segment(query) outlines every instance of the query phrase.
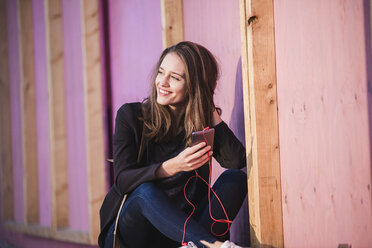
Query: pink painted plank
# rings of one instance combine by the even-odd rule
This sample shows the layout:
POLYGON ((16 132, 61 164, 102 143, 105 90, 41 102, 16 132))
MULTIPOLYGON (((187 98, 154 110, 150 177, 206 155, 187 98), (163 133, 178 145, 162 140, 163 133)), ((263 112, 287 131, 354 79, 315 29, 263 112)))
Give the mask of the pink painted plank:
POLYGON ((366 54, 365 47, 371 44, 365 44, 364 16, 363 1, 324 1, 320 0, 310 1, 285 0, 275 2, 275 27, 279 120, 281 172, 282 182, 284 242, 286 247, 335 247, 341 243, 348 243, 355 247, 371 247, 372 243, 371 146, 369 138, 370 129, 369 124, 366 54))
POLYGON ((116 112, 121 105, 126 102, 141 101, 149 95, 150 79, 150 74, 154 66, 162 51, 161 14, 160 7, 160 1, 132 0, 125 1, 117 0, 109 1, 109 18, 111 70, 111 75, 113 110, 113 119, 116 115, 116 112))
POLYGON ((17 1, 7 0, 7 20, 9 55, 9 69, 10 71, 9 76, 10 84, 11 112, 12 134, 12 157, 13 165, 14 199, 14 207, 15 221, 20 222, 25 222, 24 207, 23 174, 23 148, 21 110, 21 73, 20 64, 19 37, 18 26, 19 28, 18 18, 17 1))
POLYGON ((45 20, 45 8, 43 0, 35 0, 32 2, 33 6, 34 48, 35 58, 35 77, 36 99, 36 110, 37 132, 38 171, 39 187, 39 224, 43 226, 51 226, 51 195, 50 172, 49 122, 49 101, 47 71, 46 39, 45 20))
MULTIPOLYGON (((196 42, 204 46, 212 52, 218 60, 221 71, 221 76, 216 89, 214 98, 217 106, 221 107, 223 112, 222 118, 231 128, 244 145, 245 140, 244 127, 244 113, 243 104, 241 63, 240 58, 241 54, 240 31, 239 1, 209 0, 200 1, 196 0, 183 1, 184 23, 184 34, 185 40, 196 42)), ((244 204, 231 229, 231 239, 245 246, 248 242, 248 235, 249 229, 247 204, 244 204)), ((213 164, 212 181, 214 182, 223 170, 214 159, 213 164)))
POLYGON ((239 92, 235 92, 235 85, 237 78, 238 65, 241 53, 240 36, 240 28, 239 5, 239 1, 209 0, 204 1, 192 0, 183 2, 184 12, 184 34, 185 40, 189 40, 203 45, 215 55, 220 65, 221 72, 221 76, 217 86, 215 98, 216 104, 222 108, 223 112, 222 117, 227 124, 231 119, 231 114, 234 107, 234 100, 239 92))
POLYGON ((63 26, 64 58, 66 108, 67 128, 68 177, 69 211, 69 222, 70 228, 80 230, 89 231, 88 200, 87 162, 86 151, 85 110, 84 77, 82 47, 81 2, 73 0, 62 0, 63 26))

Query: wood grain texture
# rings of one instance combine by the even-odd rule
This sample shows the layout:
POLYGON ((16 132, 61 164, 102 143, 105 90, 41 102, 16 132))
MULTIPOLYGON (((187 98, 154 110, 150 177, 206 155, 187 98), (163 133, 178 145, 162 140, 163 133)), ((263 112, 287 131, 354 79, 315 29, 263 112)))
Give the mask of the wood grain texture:
POLYGON ((10 94, 9 67, 8 55, 9 51, 8 46, 8 35, 7 22, 6 1, 0 1, 0 33, 2 34, 0 37, 0 113, 0 150, 1 182, 1 201, 2 221, 14 220, 14 212, 13 179, 12 158, 11 117, 10 94))
POLYGON ((161 0, 161 9, 162 31, 163 47, 164 49, 179 42, 184 40, 184 35, 183 12, 183 0, 161 0))
POLYGON ((25 205, 24 209, 26 218, 26 223, 37 223, 39 219, 38 194, 38 177, 37 154, 36 118, 35 80, 34 57, 33 27, 32 10, 32 2, 28 0, 19 0, 19 23, 21 58, 21 94, 22 110, 23 148, 24 165, 23 163, 24 173, 24 189, 25 205))
POLYGON ((33 9, 33 30, 34 34, 35 78, 36 112, 37 132, 38 173, 39 209, 39 224, 43 226, 51 226, 51 197, 50 174, 50 159, 49 114, 49 94, 48 87, 47 64, 47 55, 45 20, 46 20, 45 11, 45 1, 32 1, 33 9))
POLYGON ((99 6, 98 0, 83 0, 83 10, 82 21, 83 29, 84 71, 85 100, 86 111, 85 111, 87 142, 87 160, 88 182, 88 188, 89 202, 88 202, 90 229, 90 243, 95 244, 100 233, 99 216, 99 210, 106 193, 105 170, 104 141, 103 111, 102 94, 102 85, 101 66, 100 49, 99 6))
POLYGON ((273 13, 273 2, 269 0, 240 0, 242 36, 242 50, 243 82, 246 128, 246 144, 252 144, 252 166, 249 171, 248 182, 252 245, 256 247, 263 246, 283 247, 282 205, 281 200, 281 186, 279 152, 278 114, 277 103, 275 57, 275 47, 273 13))
POLYGON ((61 0, 46 1, 46 25, 48 53, 48 81, 50 97, 49 105, 50 127, 51 175, 52 196, 51 197, 52 227, 55 232, 59 227, 68 227, 68 200, 67 177, 67 158, 66 135, 65 99, 64 78, 64 64, 62 30, 62 21, 61 0))

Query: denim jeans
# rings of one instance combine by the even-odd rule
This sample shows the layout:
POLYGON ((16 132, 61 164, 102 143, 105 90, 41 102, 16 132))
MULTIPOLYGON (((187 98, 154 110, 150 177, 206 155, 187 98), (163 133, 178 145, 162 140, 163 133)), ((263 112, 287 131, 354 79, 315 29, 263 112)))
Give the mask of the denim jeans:
MULTIPOLYGON (((119 241, 126 247, 179 247, 182 240, 184 228, 184 224, 188 214, 176 207, 174 202, 162 191, 149 181, 138 186, 129 196, 122 209, 119 219, 118 227, 119 241)), ((222 202, 228 215, 230 220, 233 220, 237 214, 247 193, 247 178, 245 173, 239 170, 230 169, 223 172, 212 187, 222 202)), ((226 235, 222 238, 214 236, 211 232, 211 226, 213 222, 209 213, 208 196, 206 195, 197 205, 194 213, 187 223, 185 238, 185 242, 192 241, 199 247, 203 247, 199 240, 205 240, 212 243, 218 240, 222 240, 228 238, 226 235)), ((212 214, 215 219, 226 219, 223 211, 216 197, 211 192, 211 204, 212 214)), ((114 227, 114 222, 108 232, 105 241, 105 247, 112 247, 114 227)), ((227 228, 227 224, 223 223, 218 223, 213 226, 213 232, 217 234, 221 234, 225 232, 227 228)))

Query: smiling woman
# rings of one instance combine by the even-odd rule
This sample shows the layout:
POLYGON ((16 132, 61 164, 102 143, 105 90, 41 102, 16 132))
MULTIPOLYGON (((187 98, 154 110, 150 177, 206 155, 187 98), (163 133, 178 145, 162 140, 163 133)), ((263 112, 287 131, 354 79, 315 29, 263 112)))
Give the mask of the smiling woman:
POLYGON ((114 233, 118 234, 119 242, 126 247, 175 247, 180 244, 185 245, 188 240, 203 248, 202 240, 214 243, 219 247, 222 243, 217 242, 227 240, 230 225, 237 214, 247 193, 247 185, 246 174, 239 169, 246 166, 245 149, 226 124, 222 120, 215 107, 213 97, 219 73, 215 58, 205 47, 191 42, 181 42, 164 50, 160 57, 153 75, 151 95, 141 103, 126 103, 119 109, 116 118, 114 141, 114 164, 115 182, 106 197, 101 209, 101 232, 99 240, 100 247, 112 247, 115 238, 114 233), (190 147, 192 132, 204 129, 209 126, 215 129, 214 148, 204 142, 190 147), (217 180, 211 189, 210 185, 211 165, 210 161, 212 154, 223 167, 228 168, 217 180), (127 195, 127 201, 120 207, 124 195, 127 195))

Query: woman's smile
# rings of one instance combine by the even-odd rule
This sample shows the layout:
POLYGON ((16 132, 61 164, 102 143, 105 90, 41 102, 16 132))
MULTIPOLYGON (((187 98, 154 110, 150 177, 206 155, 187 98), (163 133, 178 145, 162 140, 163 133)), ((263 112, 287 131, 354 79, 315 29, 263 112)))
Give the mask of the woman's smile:
POLYGON ((170 94, 171 92, 158 88, 160 89, 157 91, 159 91, 159 95, 166 96, 170 94))

